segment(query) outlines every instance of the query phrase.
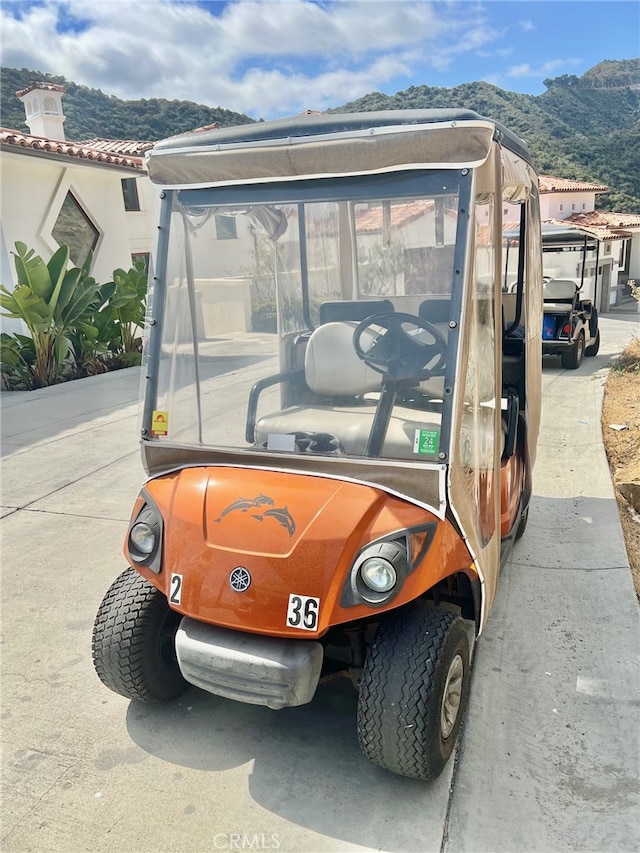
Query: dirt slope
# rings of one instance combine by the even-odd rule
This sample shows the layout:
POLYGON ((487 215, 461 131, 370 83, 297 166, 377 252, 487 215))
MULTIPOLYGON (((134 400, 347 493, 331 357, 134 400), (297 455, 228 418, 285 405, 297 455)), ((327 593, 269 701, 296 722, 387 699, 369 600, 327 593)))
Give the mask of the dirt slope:
POLYGON ((634 338, 623 352, 615 367, 611 370, 606 383, 602 417, 602 428, 605 447, 615 487, 624 536, 636 592, 640 599, 640 338, 634 338))

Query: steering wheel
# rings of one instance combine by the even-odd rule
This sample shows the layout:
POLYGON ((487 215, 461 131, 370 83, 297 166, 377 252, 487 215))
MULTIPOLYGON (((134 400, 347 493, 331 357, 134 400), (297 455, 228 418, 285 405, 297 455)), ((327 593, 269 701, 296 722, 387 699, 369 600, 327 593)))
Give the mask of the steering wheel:
POLYGON ((411 314, 391 312, 372 315, 360 322, 354 331, 353 342, 356 353, 369 366, 376 371, 390 378, 401 380, 408 379, 423 379, 435 374, 445 363, 447 342, 436 326, 411 314), (425 342, 419 332, 426 332, 433 341, 425 342))

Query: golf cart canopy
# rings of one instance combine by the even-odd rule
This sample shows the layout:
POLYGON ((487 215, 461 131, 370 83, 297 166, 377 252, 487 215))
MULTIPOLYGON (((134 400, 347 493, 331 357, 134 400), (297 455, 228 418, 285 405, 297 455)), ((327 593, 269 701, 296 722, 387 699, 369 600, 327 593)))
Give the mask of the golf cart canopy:
POLYGON ((523 143, 507 130, 469 110, 379 112, 356 115, 304 115, 291 119, 188 134, 159 142, 147 156, 149 175, 163 190, 150 324, 145 349, 145 399, 142 420, 143 458, 150 475, 198 464, 247 466, 313 473, 374 484, 444 514, 446 467, 455 461, 480 473, 500 458, 500 396, 497 340, 500 334, 500 219, 508 205, 510 221, 524 221, 522 211, 537 194, 537 177, 523 143), (473 376, 461 378, 471 363, 473 376))
POLYGON ((543 248, 549 247, 580 246, 587 245, 594 246, 599 242, 597 237, 594 234, 579 227, 572 227, 545 223, 541 226, 541 230, 543 243, 543 248))
POLYGON ((524 143, 510 131, 470 110, 431 110, 381 111, 362 114, 305 114, 292 118, 228 128, 193 132, 173 137, 158 143, 147 155, 147 168, 152 182, 167 187, 237 184, 241 183, 298 179, 304 177, 350 175, 423 168, 474 168, 485 162, 495 140, 502 145, 503 167, 511 192, 505 187, 502 193, 518 195, 531 186, 531 172, 522 165, 531 161, 524 143))

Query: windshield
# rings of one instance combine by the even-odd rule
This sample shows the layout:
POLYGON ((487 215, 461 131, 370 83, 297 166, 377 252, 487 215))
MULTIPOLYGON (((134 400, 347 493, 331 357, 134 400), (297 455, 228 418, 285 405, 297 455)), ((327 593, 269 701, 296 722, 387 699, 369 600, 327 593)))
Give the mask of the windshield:
POLYGON ((167 192, 166 239, 158 245, 159 269, 166 267, 154 297, 164 299, 164 312, 151 371, 156 381, 147 389, 147 411, 153 410, 152 435, 158 440, 186 446, 202 446, 274 454, 313 454, 433 463, 446 458, 449 431, 451 388, 455 359, 454 336, 449 334, 459 317, 460 242, 459 179, 456 171, 423 172, 167 192))

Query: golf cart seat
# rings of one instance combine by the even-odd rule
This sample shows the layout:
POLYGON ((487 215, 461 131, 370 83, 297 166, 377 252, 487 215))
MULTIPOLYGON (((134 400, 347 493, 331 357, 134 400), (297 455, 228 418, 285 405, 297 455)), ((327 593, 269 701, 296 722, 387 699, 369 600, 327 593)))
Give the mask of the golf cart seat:
MULTIPOLYGON (((353 343, 354 331, 358 324, 354 321, 323 323, 311 334, 306 348, 304 372, 309 404, 292 406, 258 419, 255 428, 255 443, 268 449, 310 453, 316 448, 312 437, 320 437, 319 446, 326 446, 328 441, 333 452, 351 455, 364 455, 383 383, 383 375, 368 366, 356 353, 353 343)), ((440 430, 440 414, 396 405, 393 410, 381 455, 396 458, 413 458, 417 430, 440 430)), ((375 336, 375 332, 371 330, 365 334, 375 336)))
MULTIPOLYGON (((449 322, 452 317, 450 298, 431 297, 422 301, 420 305, 418 314, 421 319, 426 321, 435 327, 446 341, 449 334, 449 322)), ((444 391, 444 378, 436 375, 422 384, 422 390, 429 394, 434 398, 442 399, 444 391)))
POLYGON ((579 288, 574 281, 570 279, 552 279, 543 283, 543 299, 545 303, 551 302, 554 303, 573 303, 579 288))
POLYGON ((388 299, 348 300, 326 301, 319 305, 319 318, 320 324, 341 321, 360 321, 377 314, 394 312, 394 304, 388 299))

